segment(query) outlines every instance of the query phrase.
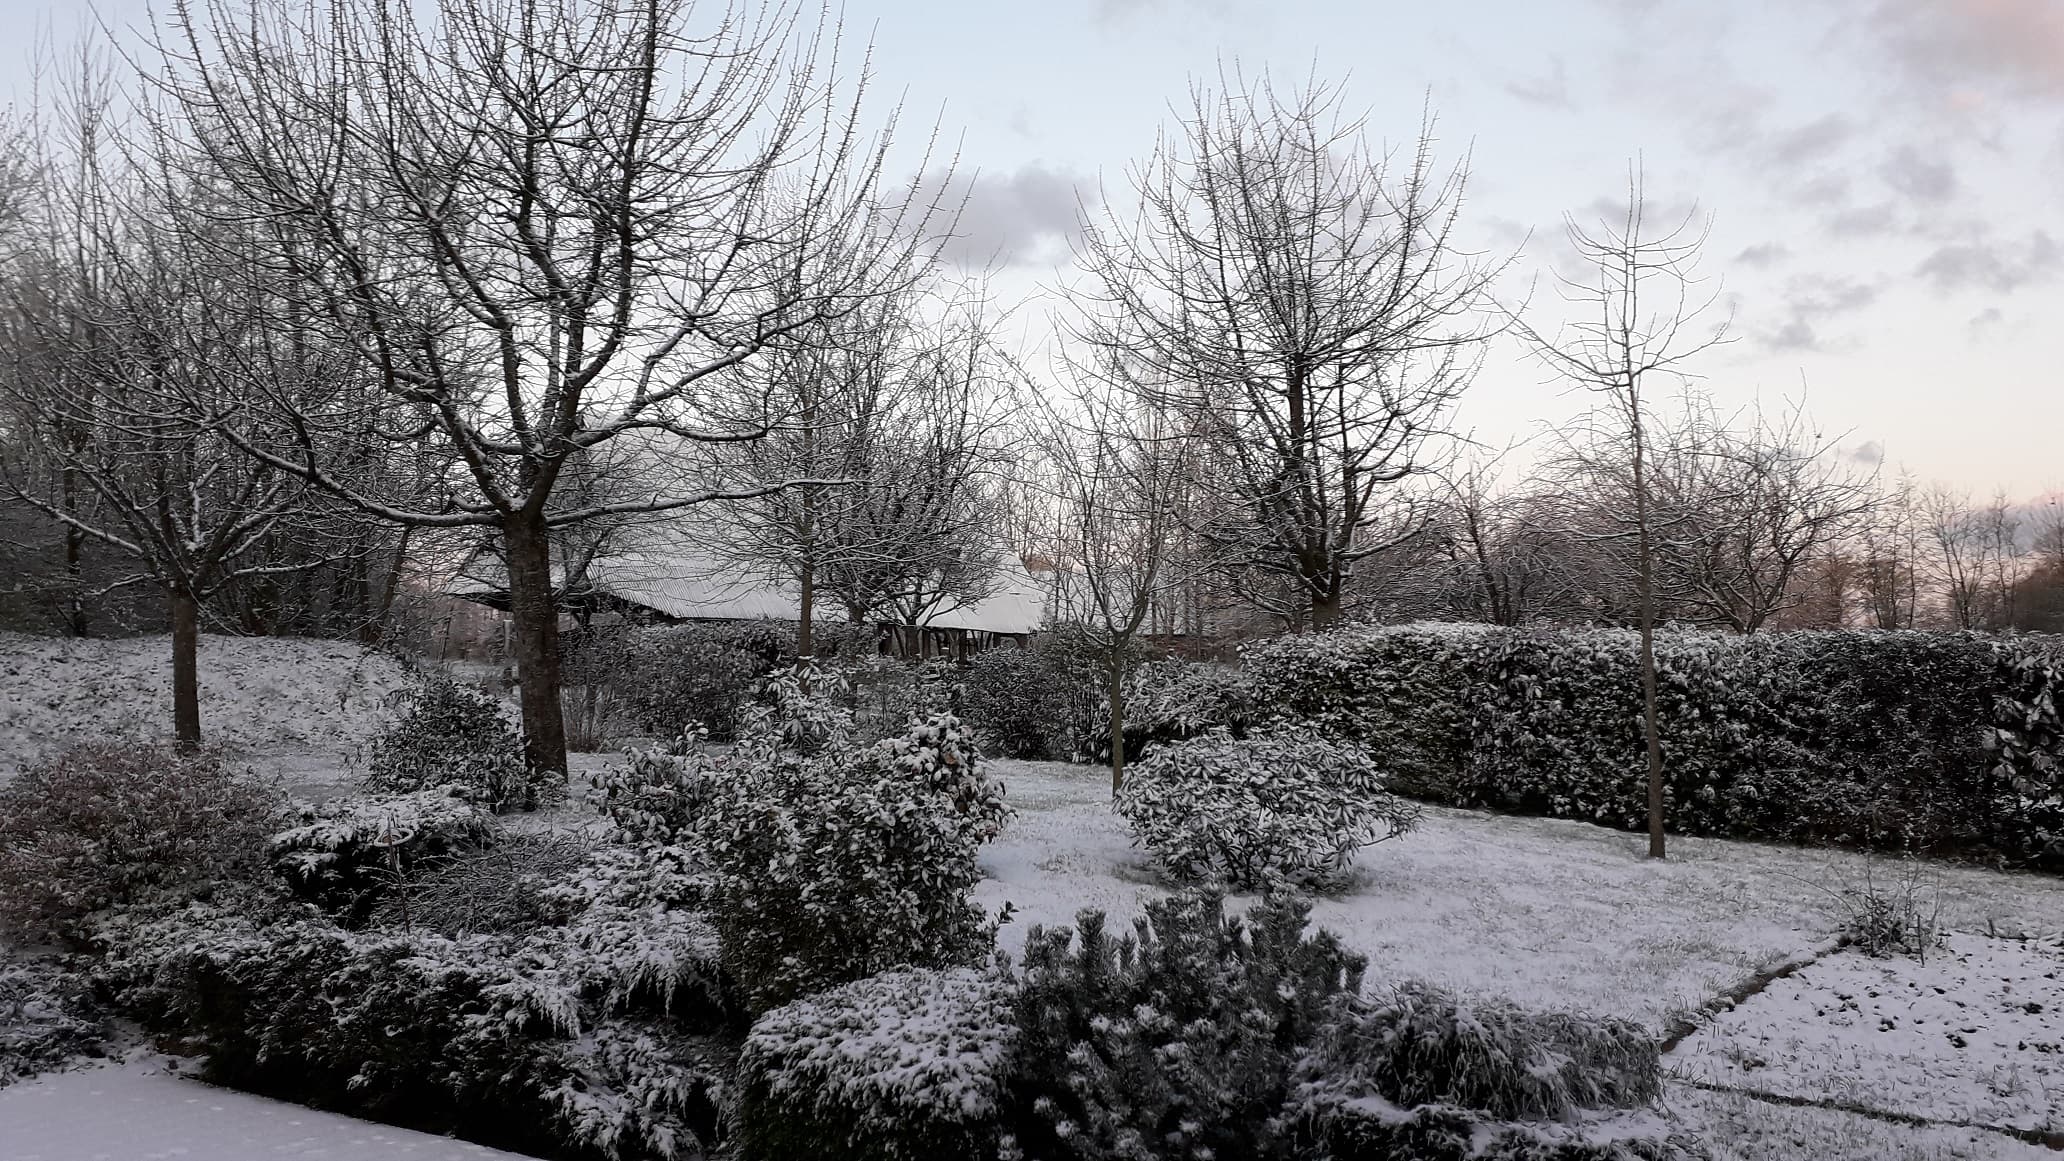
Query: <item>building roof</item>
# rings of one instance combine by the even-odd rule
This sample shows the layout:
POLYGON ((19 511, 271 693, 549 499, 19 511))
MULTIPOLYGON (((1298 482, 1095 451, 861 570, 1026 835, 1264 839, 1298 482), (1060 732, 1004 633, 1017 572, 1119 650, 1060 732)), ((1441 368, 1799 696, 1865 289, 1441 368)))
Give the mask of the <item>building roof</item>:
MULTIPOLYGON (((732 620, 771 619, 794 620, 799 616, 800 599, 795 583, 771 581, 711 557, 675 552, 635 552, 596 558, 588 568, 587 588, 677 619, 732 620)), ((937 609, 923 621, 926 627, 1012 634, 1037 632, 1045 618, 1047 592, 1021 564, 1006 556, 995 592, 979 602, 937 609)), ((446 588, 448 595, 477 599, 502 595, 506 588, 499 562, 484 557, 446 588)))

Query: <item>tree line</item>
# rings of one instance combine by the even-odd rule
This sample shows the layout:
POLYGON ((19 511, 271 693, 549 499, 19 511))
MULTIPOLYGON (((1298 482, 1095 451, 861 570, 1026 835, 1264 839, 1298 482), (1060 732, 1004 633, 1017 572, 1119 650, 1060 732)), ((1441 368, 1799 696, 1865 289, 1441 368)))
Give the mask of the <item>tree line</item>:
POLYGON ((16 124, 0 200, 0 520, 47 623, 83 635, 125 618, 172 627, 176 733, 200 740, 196 643, 201 628, 382 638, 418 587, 456 560, 489 560, 506 595, 529 761, 564 771, 560 626, 601 561, 692 546, 734 569, 794 586, 805 612, 797 653, 811 659, 816 618, 907 623, 981 599, 1011 556, 1046 578, 1054 617, 1080 624, 1108 658, 1113 719, 1133 646, 1406 617, 1713 625, 1744 632, 1815 623, 2011 625, 2046 601, 2016 515, 1901 483, 1842 458, 1799 406, 1734 414, 1696 387, 1698 357, 1728 336, 1698 269, 1703 222, 1651 223, 1635 169, 1623 219, 1567 223, 1581 265, 1556 279, 1568 323, 1505 293, 1520 257, 1473 252, 1462 239, 1467 166, 1440 160, 1430 118, 1400 147, 1383 147, 1336 87, 1225 73, 1200 85, 1129 181, 1132 197, 1085 215, 1043 366, 1007 338, 1009 318, 942 259, 961 207, 930 161, 932 133, 906 133, 837 22, 797 3, 701 11, 681 0, 203 0, 158 23, 146 49, 88 48, 16 124), (1508 481, 1455 421, 1456 406, 1499 335, 1517 337, 1556 385, 1589 391, 1589 416, 1527 449, 1524 476, 1508 481))

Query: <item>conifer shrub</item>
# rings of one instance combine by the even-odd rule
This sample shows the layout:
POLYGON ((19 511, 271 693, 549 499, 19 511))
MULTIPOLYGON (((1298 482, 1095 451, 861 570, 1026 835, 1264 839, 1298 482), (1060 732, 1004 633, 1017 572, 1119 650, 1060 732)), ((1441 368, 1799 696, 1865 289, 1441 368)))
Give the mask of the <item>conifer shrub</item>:
POLYGON ((1265 898, 1242 919, 1226 917, 1220 895, 1187 891, 1149 905, 1129 936, 1111 936, 1098 912, 1083 912, 1074 928, 1032 929, 1019 968, 1011 1133, 1002 1156, 1058 1161, 1129 1157, 1239 1157, 1266 1161, 1297 1156, 1293 1127, 1284 1115, 1296 1058, 1359 987, 1365 962, 1327 932, 1305 933, 1309 905, 1287 897, 1265 898))
POLYGON ((278 791, 210 751, 183 756, 143 743, 86 743, 33 762, 0 790, 0 935, 23 945, 81 942, 95 915, 128 902, 204 898, 222 883, 263 876, 265 836, 276 828, 285 801, 278 791))
POLYGON ((454 785, 492 811, 530 810, 564 795, 564 782, 547 772, 531 770, 524 755, 522 739, 505 715, 501 703, 481 689, 442 677, 419 689, 401 718, 374 740, 364 786, 381 794, 405 794, 454 785))
POLYGON ((1375 762, 1359 751, 1318 735, 1278 727, 1240 740, 1223 730, 1156 748, 1130 770, 1114 805, 1165 874, 1180 883, 1219 882, 1241 889, 1255 889, 1277 879, 1316 886, 1337 884, 1361 848, 1407 833, 1416 825, 1419 807, 1387 792, 1375 762))
POLYGON ((1015 1044, 1015 987, 994 974, 960 968, 943 970, 897 969, 820 992, 766 1013, 754 1023, 739 1057, 739 1151, 749 1161, 924 1161, 934 1158, 995 1156, 1008 1094, 1008 1070, 1015 1044))

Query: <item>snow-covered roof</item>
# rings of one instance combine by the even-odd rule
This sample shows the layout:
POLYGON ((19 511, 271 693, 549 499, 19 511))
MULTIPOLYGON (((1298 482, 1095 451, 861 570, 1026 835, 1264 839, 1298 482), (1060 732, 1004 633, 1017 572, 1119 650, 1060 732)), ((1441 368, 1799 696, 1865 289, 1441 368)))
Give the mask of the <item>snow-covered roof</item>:
MULTIPOLYGON (((711 557, 675 552, 638 552, 599 557, 588 566, 588 588, 678 619, 743 620, 766 618, 792 620, 799 615, 800 596, 794 582, 772 581, 711 557)), ((1019 563, 1006 555, 994 594, 970 605, 941 607, 924 620, 927 627, 1013 634, 1035 633, 1044 620, 1046 591, 1019 563)), ((503 592, 499 562, 484 560, 446 588, 448 595, 478 598, 503 592)))

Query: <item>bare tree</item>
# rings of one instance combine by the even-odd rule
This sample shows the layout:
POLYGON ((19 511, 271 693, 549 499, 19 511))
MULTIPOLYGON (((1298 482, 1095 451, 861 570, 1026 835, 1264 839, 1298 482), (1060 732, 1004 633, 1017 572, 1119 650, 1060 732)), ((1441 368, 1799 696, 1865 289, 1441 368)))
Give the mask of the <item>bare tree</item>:
POLYGON ((308 496, 304 480, 242 453, 225 438, 215 417, 257 403, 256 366, 267 369, 266 388, 284 398, 302 398, 336 380, 343 367, 327 351, 283 346, 273 325, 276 303, 261 285, 222 277, 173 224, 162 186, 108 144, 105 75, 87 71, 76 77, 42 157, 42 186, 31 240, 0 301, 0 390, 20 445, 0 450, 0 488, 67 529, 68 563, 76 576, 78 545, 91 540, 119 552, 135 570, 116 584, 146 583, 162 591, 169 603, 173 653, 173 715, 177 742, 189 748, 201 742, 197 650, 203 604, 233 582, 309 567, 268 557, 259 550, 291 529, 307 532, 308 496))
POLYGON ((1158 599, 1180 586, 1182 578, 1173 566, 1182 533, 1182 497, 1191 487, 1195 467, 1189 461, 1194 445, 1186 413, 1143 403, 1110 385, 1131 378, 1106 364, 1100 373, 1081 374, 1071 413, 1050 410, 1043 444, 1055 468, 1057 525, 1052 549, 1055 620, 1080 627, 1104 662, 1114 796, 1122 786, 1125 768, 1124 689, 1132 649, 1158 599))
POLYGON ((1859 594, 1867 624, 1878 629, 1913 629, 1919 619, 1925 564, 1922 558, 1924 533, 1919 484, 1910 474, 1902 473, 1892 487, 1881 496, 1872 517, 1861 530, 1857 564, 1859 594))
POLYGON ((253 276, 290 282, 302 309, 284 324, 350 349, 382 401, 374 438, 443 447, 454 464, 434 505, 367 489, 345 467, 356 437, 329 408, 281 395, 228 429, 248 453, 370 514, 405 526, 492 529, 505 553, 528 757, 538 768, 565 770, 552 534, 570 526, 756 493, 781 485, 706 479, 684 469, 695 445, 758 438, 765 429, 715 406, 714 377, 913 277, 927 263, 926 212, 875 198, 888 134, 869 135, 859 124, 859 90, 841 77, 837 25, 805 19, 798 3, 738 7, 691 25, 687 0, 335 0, 328 2, 206 0, 176 9, 157 83, 175 107, 159 124, 161 148, 199 182, 223 192, 215 213, 263 237, 266 262, 253 276), (554 506, 558 485, 584 456, 625 437, 639 439, 651 460, 630 494, 583 506, 554 506), (271 431, 293 437, 291 452, 272 450, 271 431))
POLYGON ((1560 289, 1575 314, 1552 339, 1525 327, 1540 358, 1559 376, 1602 400, 1613 435, 1624 433, 1632 510, 1623 516, 1635 540, 1635 587, 1648 784, 1649 855, 1665 858, 1663 765, 1658 715, 1654 633, 1657 616, 1654 501, 1648 463, 1653 378, 1684 379, 1690 359, 1726 340, 1726 321, 1703 327, 1700 321, 1715 299, 1695 300, 1696 266, 1707 233, 1690 218, 1660 232, 1648 225, 1641 172, 1631 166, 1624 216, 1586 228, 1573 218, 1566 220, 1566 239, 1586 268, 1585 273, 1559 277, 1560 289))
POLYGON ((1464 183, 1464 170, 1436 171, 1429 127, 1402 156, 1369 148, 1361 121, 1343 115, 1337 90, 1314 84, 1289 94, 1233 76, 1218 94, 1196 90, 1189 114, 1133 179, 1143 207, 1133 220, 1112 213, 1086 225, 1078 254, 1089 285, 1075 294, 1075 337, 1096 350, 1126 354, 1113 362, 1122 390, 1196 434, 1199 487, 1217 493, 1218 502, 1201 504, 1216 557, 1257 601, 1285 593, 1300 607, 1271 609, 1320 630, 1338 622, 1356 565, 1420 530, 1416 520, 1400 531, 1380 528, 1385 488, 1438 466, 1435 438, 1444 433, 1451 405, 1468 381, 1482 332, 1471 318, 1495 269, 1459 252, 1452 235, 1464 183))

